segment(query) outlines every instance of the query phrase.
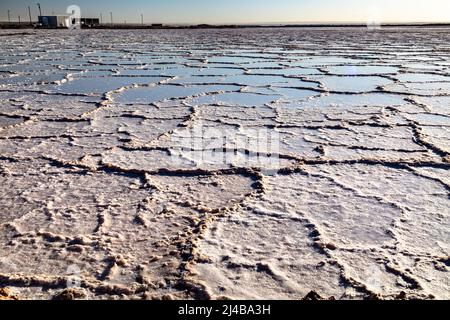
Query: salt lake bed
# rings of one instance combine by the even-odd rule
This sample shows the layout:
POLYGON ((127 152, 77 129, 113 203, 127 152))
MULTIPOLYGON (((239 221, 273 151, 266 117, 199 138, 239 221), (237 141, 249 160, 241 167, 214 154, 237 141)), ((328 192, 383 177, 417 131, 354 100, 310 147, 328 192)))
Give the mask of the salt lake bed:
POLYGON ((405 28, 373 30, 359 29, 246 28, 217 30, 96 30, 0 31, 0 289, 0 296, 41 299, 301 299, 313 290, 315 297, 342 299, 450 299, 450 34, 448 29, 405 28))

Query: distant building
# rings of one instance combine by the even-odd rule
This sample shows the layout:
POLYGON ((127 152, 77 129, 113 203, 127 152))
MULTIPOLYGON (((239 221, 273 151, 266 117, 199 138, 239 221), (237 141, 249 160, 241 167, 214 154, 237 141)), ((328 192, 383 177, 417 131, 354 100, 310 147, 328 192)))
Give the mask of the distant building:
POLYGON ((80 20, 82 29, 83 28, 87 28, 98 27, 100 24, 100 20, 97 18, 81 18, 80 20))
MULTIPOLYGON (((50 16, 38 16, 38 22, 40 27, 47 28, 79 28, 83 19, 73 18, 69 15, 52 15, 50 16)), ((88 18, 88 19, 84 18, 85 22, 87 22, 89 26, 93 25, 95 20, 97 21, 97 25, 99 24, 98 19, 92 19, 88 18)))
POLYGON ((54 15, 50 16, 40 16, 38 17, 38 21, 41 26, 45 28, 68 28, 69 26, 69 16, 67 15, 54 15))

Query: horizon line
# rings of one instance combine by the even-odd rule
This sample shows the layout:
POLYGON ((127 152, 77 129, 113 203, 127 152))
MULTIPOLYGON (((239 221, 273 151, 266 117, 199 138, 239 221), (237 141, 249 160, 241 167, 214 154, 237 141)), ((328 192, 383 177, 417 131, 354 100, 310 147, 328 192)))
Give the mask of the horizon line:
MULTIPOLYGON (((308 26, 318 25, 343 26, 353 25, 357 26, 362 25, 415 25, 435 25, 450 24, 450 20, 448 21, 386 21, 382 22, 378 21, 327 21, 319 22, 315 21, 309 22, 248 22, 236 22, 214 23, 207 23, 203 22, 195 23, 183 23, 169 22, 165 23, 154 21, 156 22, 143 22, 145 23, 137 22, 113 22, 112 25, 143 25, 162 24, 166 26, 200 26, 200 25, 217 26, 287 26, 291 25, 296 26, 296 25, 301 26, 303 25, 308 26)), ((8 21, 2 20, 0 24, 30 24, 30 21, 8 21)), ((111 22, 104 22, 99 25, 104 26, 111 25, 111 22)), ((99 17, 93 17, 82 17, 89 19, 93 18, 95 19, 99 19, 99 17)), ((65 16, 55 14, 53 15, 42 15, 45 16, 65 16)), ((32 23, 39 23, 35 19, 32 23)))

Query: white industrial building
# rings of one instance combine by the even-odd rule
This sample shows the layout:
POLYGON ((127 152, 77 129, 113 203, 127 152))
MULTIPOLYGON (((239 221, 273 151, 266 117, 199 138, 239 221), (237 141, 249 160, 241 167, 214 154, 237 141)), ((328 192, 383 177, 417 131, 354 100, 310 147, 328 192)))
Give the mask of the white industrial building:
POLYGON ((73 18, 72 19, 70 15, 49 15, 45 16, 40 16, 38 17, 38 21, 41 27, 48 28, 76 28, 80 26, 80 19, 78 18, 73 18))

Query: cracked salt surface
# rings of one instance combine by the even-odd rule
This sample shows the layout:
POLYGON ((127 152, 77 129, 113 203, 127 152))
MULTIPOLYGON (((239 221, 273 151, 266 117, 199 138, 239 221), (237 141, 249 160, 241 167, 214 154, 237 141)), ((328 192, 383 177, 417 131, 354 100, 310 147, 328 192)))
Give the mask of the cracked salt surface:
POLYGON ((273 29, 136 31, 38 31, 3 38, 0 30, 0 248, 0 285, 22 298, 72 298, 103 299, 153 298, 198 299, 213 298, 300 299, 312 290, 322 296, 343 299, 385 298, 450 298, 449 258, 450 254, 450 92, 450 58, 448 29, 416 29, 344 30, 273 29), (78 286, 66 287, 74 275, 78 286))

